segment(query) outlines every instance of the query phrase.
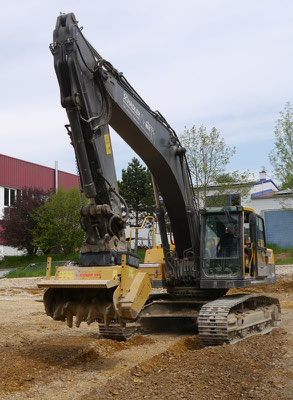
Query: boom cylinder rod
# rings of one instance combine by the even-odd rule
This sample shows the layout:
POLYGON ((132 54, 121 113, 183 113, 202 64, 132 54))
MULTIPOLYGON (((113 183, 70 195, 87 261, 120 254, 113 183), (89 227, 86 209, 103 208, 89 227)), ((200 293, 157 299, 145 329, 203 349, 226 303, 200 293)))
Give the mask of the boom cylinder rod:
POLYGON ((71 127, 72 140, 75 151, 76 156, 78 163, 83 185, 83 189, 85 194, 87 198, 93 198, 97 195, 90 167, 83 135, 81 127, 78 113, 77 109, 67 109, 67 112, 71 127))
POLYGON ((151 174, 152 183, 156 205, 156 214, 159 225, 160 232, 162 243, 163 251, 166 259, 167 253, 170 249, 168 239, 165 221, 164 215, 164 211, 160 203, 159 198, 157 185, 153 175, 151 174))

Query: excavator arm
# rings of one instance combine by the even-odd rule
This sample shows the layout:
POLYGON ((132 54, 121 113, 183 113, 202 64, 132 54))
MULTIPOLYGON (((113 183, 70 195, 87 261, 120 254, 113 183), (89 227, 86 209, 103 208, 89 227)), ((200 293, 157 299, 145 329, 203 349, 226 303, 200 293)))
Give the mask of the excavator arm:
POLYGON ((60 87, 61 103, 66 110, 70 124, 69 132, 78 164, 83 190, 91 205, 82 208, 82 225, 87 233, 87 239, 82 248, 83 263, 89 253, 117 250, 127 250, 124 232, 126 215, 122 215, 123 198, 119 197, 109 130, 109 124, 142 159, 150 169, 153 179, 158 218, 169 281, 177 285, 183 282, 197 280, 199 273, 199 259, 200 237, 199 216, 193 201, 193 191, 184 149, 174 131, 160 113, 152 111, 132 87, 121 73, 116 70, 110 63, 103 59, 84 37, 74 15, 70 13, 58 17, 54 33, 54 42, 50 45, 54 58, 54 64, 60 87), (164 211, 160 201, 161 195, 170 220, 176 248, 176 255, 170 252, 167 238, 164 211))

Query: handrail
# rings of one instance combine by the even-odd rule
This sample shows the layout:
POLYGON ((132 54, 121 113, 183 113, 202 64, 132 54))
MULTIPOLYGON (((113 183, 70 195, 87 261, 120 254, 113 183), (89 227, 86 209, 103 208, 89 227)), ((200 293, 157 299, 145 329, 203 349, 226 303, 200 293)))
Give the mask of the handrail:
POLYGON ((146 216, 143 221, 142 225, 139 227, 132 227, 130 230, 130 234, 129 241, 131 245, 132 235, 132 231, 135 230, 143 229, 145 224, 147 220, 148 219, 152 219, 153 229, 153 234, 152 232, 153 238, 153 247, 154 249, 156 245, 155 228, 155 218, 152 216, 146 216))

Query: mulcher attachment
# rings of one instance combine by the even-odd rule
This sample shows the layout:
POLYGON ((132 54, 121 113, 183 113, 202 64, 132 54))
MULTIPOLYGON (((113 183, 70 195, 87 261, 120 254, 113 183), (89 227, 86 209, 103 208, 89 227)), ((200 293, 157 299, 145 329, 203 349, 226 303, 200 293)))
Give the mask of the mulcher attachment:
POLYGON ((37 285, 46 289, 44 296, 44 302, 46 313, 55 320, 66 321, 69 327, 73 326, 74 318, 76 327, 80 326, 81 322, 85 321, 88 325, 93 322, 97 322, 101 323, 106 334, 113 320, 118 322, 119 328, 127 328, 129 322, 134 322, 137 318, 142 308, 146 302, 151 291, 151 282, 148 274, 125 264, 125 257, 121 266, 98 267, 77 267, 73 266, 61 267, 59 266, 54 279, 45 279, 37 285))
POLYGON ((107 325, 109 325, 110 320, 116 317, 117 315, 113 305, 113 289, 100 289, 90 288, 86 289, 76 288, 48 288, 44 295, 44 304, 47 315, 51 316, 54 320, 65 321, 70 328, 73 326, 73 320, 75 316, 75 323, 76 327, 80 326, 81 322, 85 321, 88 325, 97 320, 102 320, 107 325))

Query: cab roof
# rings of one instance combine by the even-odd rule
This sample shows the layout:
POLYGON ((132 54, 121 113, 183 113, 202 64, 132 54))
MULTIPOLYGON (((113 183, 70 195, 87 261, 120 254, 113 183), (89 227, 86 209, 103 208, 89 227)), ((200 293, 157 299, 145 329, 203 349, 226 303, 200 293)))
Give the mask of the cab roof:
POLYGON ((224 207, 211 207, 201 210, 201 213, 204 214, 208 214, 225 213, 225 210, 229 212, 234 212, 234 213, 238 212, 242 212, 245 211, 249 213, 255 213, 255 210, 249 207, 245 206, 226 206, 224 207))

